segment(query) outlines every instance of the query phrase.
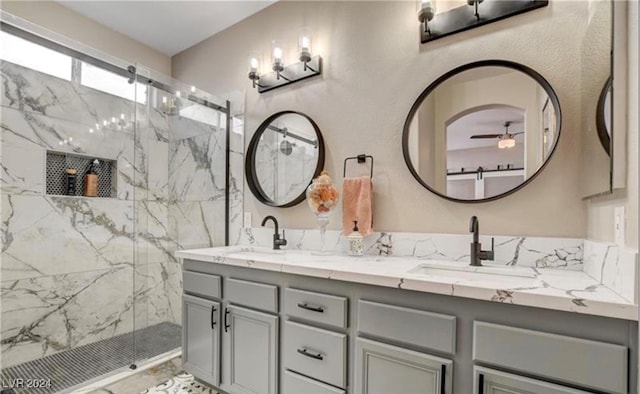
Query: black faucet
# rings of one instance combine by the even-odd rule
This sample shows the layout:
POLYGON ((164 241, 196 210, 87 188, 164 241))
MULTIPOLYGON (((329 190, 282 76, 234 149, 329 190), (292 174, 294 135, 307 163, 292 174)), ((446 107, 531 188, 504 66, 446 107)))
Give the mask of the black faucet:
POLYGON ((274 224, 275 228, 274 227, 273 244, 273 249, 275 250, 279 250, 281 246, 283 246, 287 244, 287 242, 285 238, 285 232, 283 229, 282 240, 281 237, 280 239, 278 222, 274 216, 269 215, 264 218, 261 224, 262 226, 266 226, 265 225, 268 220, 272 220, 274 224))
POLYGON ((472 216, 470 220, 470 226, 469 230, 473 235, 473 241, 470 245, 470 266, 482 266, 482 260, 494 260, 494 238, 491 239, 492 245, 490 251, 483 251, 481 248, 481 243, 479 243, 479 222, 477 216, 472 216))

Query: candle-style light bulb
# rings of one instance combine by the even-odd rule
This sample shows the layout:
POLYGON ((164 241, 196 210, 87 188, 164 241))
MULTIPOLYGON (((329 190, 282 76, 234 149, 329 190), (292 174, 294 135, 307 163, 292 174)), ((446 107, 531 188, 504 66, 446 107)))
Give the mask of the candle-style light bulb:
POLYGON ((167 104, 167 98, 168 97, 164 96, 162 98, 162 104, 167 104))
POLYGON ((196 87, 195 86, 191 86, 191 93, 195 93, 196 91, 196 87))
POLYGON ((250 72, 257 72, 258 70, 259 62, 257 58, 253 57, 251 58, 250 59, 250 72))
POLYGON ((123 112, 120 116, 120 119, 123 120, 125 119, 125 115, 123 112))
POLYGON ((181 93, 180 91, 176 91, 176 94, 175 94, 177 98, 181 98, 181 93))
POLYGON ((275 70, 278 74, 284 70, 283 61, 284 55, 284 51, 283 46, 280 41, 274 40, 272 43, 272 68, 274 72, 275 70))

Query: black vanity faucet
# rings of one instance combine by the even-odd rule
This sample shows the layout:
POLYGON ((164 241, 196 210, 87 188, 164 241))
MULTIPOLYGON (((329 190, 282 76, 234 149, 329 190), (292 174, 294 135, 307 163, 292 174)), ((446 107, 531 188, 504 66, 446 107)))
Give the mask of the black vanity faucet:
POLYGON ((286 239, 285 238, 285 232, 283 229, 282 240, 281 237, 280 239, 278 222, 274 216, 269 215, 264 218, 261 224, 262 226, 266 226, 265 225, 268 220, 272 220, 274 224, 273 245, 273 249, 276 250, 280 249, 280 247, 286 245, 287 243, 286 239))
POLYGON ((481 243, 479 243, 479 221, 476 216, 472 216, 470 220, 470 226, 469 230, 473 235, 473 240, 470 246, 470 266, 482 266, 482 260, 494 260, 494 238, 491 238, 492 246, 490 251, 483 251, 481 248, 481 243))

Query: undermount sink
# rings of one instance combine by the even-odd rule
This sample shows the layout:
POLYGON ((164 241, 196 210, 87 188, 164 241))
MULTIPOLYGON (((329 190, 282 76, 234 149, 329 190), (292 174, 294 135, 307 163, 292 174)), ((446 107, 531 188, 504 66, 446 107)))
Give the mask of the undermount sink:
POLYGON ((242 254, 253 254, 274 255, 281 255, 286 252, 283 250, 271 249, 266 247, 246 246, 239 246, 235 248, 226 252, 227 255, 244 253, 242 254))
POLYGON ((423 263, 407 271, 411 274, 450 278, 475 281, 507 281, 510 283, 525 284, 531 284, 535 281, 536 275, 532 269, 519 267, 491 266, 481 266, 477 267, 467 265, 435 263, 423 263))

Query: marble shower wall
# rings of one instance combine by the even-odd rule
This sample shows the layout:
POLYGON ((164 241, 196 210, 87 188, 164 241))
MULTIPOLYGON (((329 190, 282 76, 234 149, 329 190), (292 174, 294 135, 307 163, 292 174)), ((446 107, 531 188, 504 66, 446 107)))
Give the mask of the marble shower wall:
POLYGON ((2 61, 2 114, 0 179, 2 188, 2 257, 0 269, 1 313, 1 365, 5 367, 165 321, 181 324, 181 266, 172 253, 179 248, 224 245, 224 178, 225 133, 218 118, 209 125, 184 117, 168 116, 156 109, 2 61), (95 198, 45 195, 45 159, 47 150, 111 159, 117 162, 117 198, 95 198), (96 124, 124 113, 126 126, 95 128, 96 124))

